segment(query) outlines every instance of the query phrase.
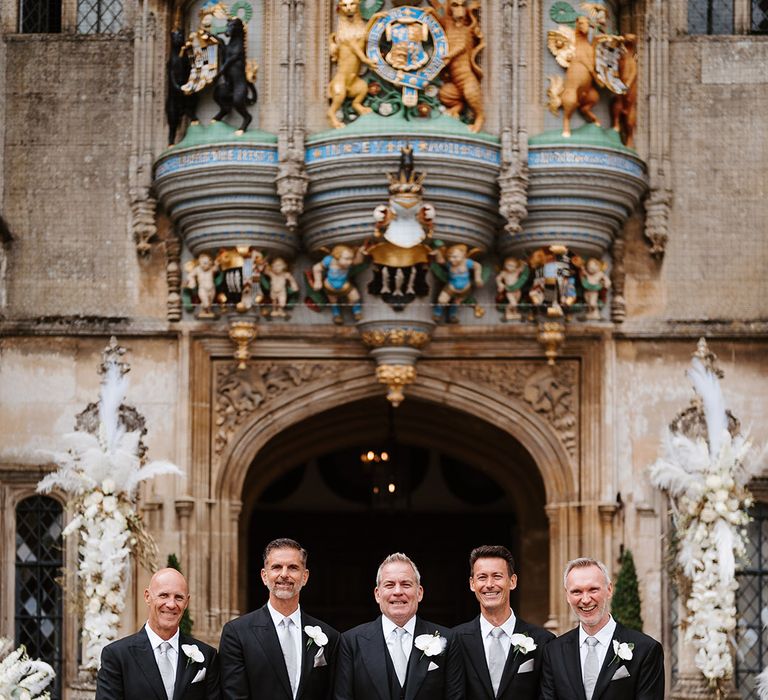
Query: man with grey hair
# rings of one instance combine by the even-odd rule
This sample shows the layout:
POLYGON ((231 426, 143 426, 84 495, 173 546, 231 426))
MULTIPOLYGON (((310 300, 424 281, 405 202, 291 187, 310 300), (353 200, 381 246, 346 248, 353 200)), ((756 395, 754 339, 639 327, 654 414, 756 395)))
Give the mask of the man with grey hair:
POLYGON ((384 559, 378 569, 374 597, 380 608, 382 615, 374 621, 356 627, 344 633, 339 646, 333 700, 442 700, 448 696, 446 689, 446 650, 448 639, 448 629, 417 617, 417 610, 423 594, 418 568, 404 553, 394 553, 384 559))
POLYGON ((664 668, 662 647, 657 641, 641 632, 627 628, 613 619, 609 609, 613 588, 607 569, 603 563, 591 558, 580 558, 568 562, 564 574, 564 583, 567 601, 580 623, 578 627, 553 640, 544 648, 540 700, 571 700, 584 697, 588 700, 664 700, 664 668))

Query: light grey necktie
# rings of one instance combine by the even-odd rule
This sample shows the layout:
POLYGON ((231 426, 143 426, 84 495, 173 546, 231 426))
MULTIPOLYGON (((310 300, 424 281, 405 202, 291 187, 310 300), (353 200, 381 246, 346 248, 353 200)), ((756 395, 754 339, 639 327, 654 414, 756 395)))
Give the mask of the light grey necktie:
POLYGON ((297 666, 296 649, 292 629, 295 625, 291 619, 286 617, 280 623, 280 633, 279 637, 293 696, 295 697, 296 693, 296 672, 297 666))
POLYGON ((495 627, 490 631, 491 639, 488 657, 488 664, 494 695, 498 694, 500 684, 506 660, 504 649, 499 637, 505 632, 501 627, 495 627))
POLYGON ((584 664, 583 677, 584 687, 587 700, 591 700, 599 673, 599 662, 596 647, 598 640, 594 637, 588 637, 584 640, 587 645, 587 652, 584 664))
POLYGON ((407 660, 403 648, 403 640, 406 630, 397 626, 392 633, 392 659, 401 689, 405 685, 407 666, 407 660))
POLYGON ((174 691, 175 679, 175 670, 168 653, 171 648, 170 642, 164 641, 159 645, 158 666, 166 693, 168 700, 172 700, 174 691))

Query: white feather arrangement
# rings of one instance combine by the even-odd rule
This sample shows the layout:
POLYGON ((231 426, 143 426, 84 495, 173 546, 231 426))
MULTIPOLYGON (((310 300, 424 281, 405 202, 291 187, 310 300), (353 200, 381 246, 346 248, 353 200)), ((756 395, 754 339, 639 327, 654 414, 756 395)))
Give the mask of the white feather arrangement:
POLYGON ((130 559, 132 552, 144 563, 151 562, 156 558, 156 545, 145 528, 135 508, 135 495, 139 483, 160 475, 182 475, 181 469, 168 461, 160 461, 144 464, 140 455, 140 432, 126 432, 120 420, 120 408, 127 389, 127 381, 120 364, 114 358, 107 360, 100 394, 98 435, 82 431, 76 431, 64 437, 68 452, 51 454, 59 468, 38 483, 38 492, 48 492, 57 487, 68 494, 75 515, 64 531, 64 535, 78 534, 79 565, 78 572, 84 615, 83 623, 84 651, 83 665, 95 672, 99 665, 102 647, 116 638, 120 616, 125 606, 130 559))
POLYGON ((756 688, 758 695, 759 700, 768 700, 768 666, 756 677, 756 688))
MULTIPOLYGON (((733 673, 731 644, 736 625, 735 592, 738 586, 735 574, 737 559, 745 556, 745 528, 749 521, 748 510, 752 502, 747 486, 750 479, 759 472, 762 464, 752 450, 749 442, 740 435, 732 436, 728 428, 728 416, 717 374, 698 357, 694 357, 688 375, 701 402, 707 440, 696 439, 669 429, 663 441, 663 456, 649 469, 652 484, 668 494, 677 535, 677 566, 690 583, 690 594, 685 604, 688 611, 686 637, 696 649, 695 662, 711 686, 722 690, 733 673)), ((701 355, 706 351, 706 344, 700 341, 701 355)))
POLYGON ((42 661, 30 658, 23 646, 13 649, 13 643, 8 639, 0 638, 0 699, 5 700, 17 699, 34 700, 49 700, 50 694, 45 690, 53 680, 55 676, 53 669, 50 665, 42 661))

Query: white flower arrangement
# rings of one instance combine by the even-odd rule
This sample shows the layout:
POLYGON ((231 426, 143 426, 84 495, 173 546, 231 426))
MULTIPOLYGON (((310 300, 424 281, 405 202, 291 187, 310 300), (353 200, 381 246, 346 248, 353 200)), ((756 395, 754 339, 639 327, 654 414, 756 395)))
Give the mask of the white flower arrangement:
POLYGON ((23 645, 13 651, 13 643, 8 639, 0 638, 0 700, 50 700, 50 694, 45 690, 55 677, 55 673, 50 665, 37 659, 30 659, 23 645))
POLYGON ((688 612, 685 638, 696 648, 695 663, 711 687, 722 690, 733 674, 731 643, 736 625, 735 593, 738 587, 735 575, 737 558, 743 558, 746 552, 745 539, 749 517, 747 512, 752 500, 746 485, 760 469, 760 459, 754 459, 750 443, 740 434, 732 436, 728 429, 728 419, 717 375, 695 356, 688 374, 701 400, 707 428, 707 442, 669 431, 664 444, 665 453, 650 469, 652 483, 669 495, 678 542, 676 559, 680 572, 690 583, 690 592, 685 604, 688 612))
POLYGON ((611 663, 612 663, 618 659, 624 661, 630 661, 633 657, 634 643, 621 642, 618 640, 614 639, 613 642, 614 657, 611 663))
POLYGON ((759 700, 768 700, 768 666, 756 677, 756 685, 755 685, 759 700))
POLYGON ((154 462, 144 465, 140 455, 140 431, 127 432, 120 421, 119 409, 126 392, 125 365, 118 362, 118 347, 113 339, 110 347, 114 352, 105 361, 105 374, 100 393, 98 435, 80 430, 65 436, 68 452, 49 455, 59 468, 40 481, 38 491, 45 493, 57 487, 68 494, 74 518, 63 531, 64 537, 77 534, 79 559, 78 575, 83 612, 83 666, 95 673, 98 668, 103 647, 116 638, 120 616, 125 606, 131 552, 153 569, 157 546, 147 532, 135 507, 135 493, 140 483, 161 474, 182 474, 178 467, 168 462, 154 462))
POLYGON ((514 633, 510 638, 512 647, 515 654, 521 653, 524 655, 529 653, 537 648, 537 646, 533 639, 529 636, 521 633, 514 633))
POLYGON ((437 656, 443 653, 447 645, 447 640, 440 635, 439 631, 436 631, 432 634, 422 634, 414 638, 414 646, 418 649, 422 651, 422 656, 432 657, 437 656))
POLYGON ((322 630, 320 626, 305 625, 304 630, 305 634, 309 637, 307 644, 307 649, 314 643, 321 649, 328 644, 328 637, 322 630))
POLYGON ((182 644, 181 647, 182 651, 187 657, 187 664, 188 666, 191 662, 200 663, 204 662, 204 656, 196 644, 182 644))

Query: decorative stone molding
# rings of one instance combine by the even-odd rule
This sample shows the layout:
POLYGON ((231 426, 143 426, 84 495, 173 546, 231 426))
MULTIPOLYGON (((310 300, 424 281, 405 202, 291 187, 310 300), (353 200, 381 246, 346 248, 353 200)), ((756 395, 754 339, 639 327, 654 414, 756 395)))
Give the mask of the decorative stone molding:
POLYGON ((671 174, 671 147, 670 140, 671 128, 669 114, 669 60, 670 4, 664 0, 647 0, 645 16, 645 26, 647 37, 647 70, 643 70, 645 85, 643 92, 648 95, 648 122, 649 144, 647 160, 649 176, 649 191, 645 203, 646 217, 644 234, 650 243, 650 253, 658 259, 664 255, 669 233, 669 217, 672 200, 672 191, 669 186, 671 174))
POLYGON ((276 399, 309 382, 322 378, 336 376, 343 365, 338 362, 264 362, 247 364, 243 370, 239 370, 230 363, 217 364, 215 369, 214 444, 215 455, 220 456, 242 423, 254 412, 267 409, 276 399))
POLYGON ((157 235, 156 220, 156 200, 152 195, 153 125, 158 121, 155 109, 155 81, 157 77, 155 68, 156 20, 154 13, 149 11, 150 0, 142 0, 135 23, 134 48, 134 85, 132 141, 129 162, 128 193, 131 215, 131 226, 138 254, 144 258, 151 251, 151 244, 157 235))
POLYGON ((166 254, 166 277, 168 290, 167 305, 167 317, 168 321, 173 322, 180 321, 182 310, 181 285, 181 254, 182 248, 181 239, 173 233, 164 242, 166 254))
POLYGON ((377 380, 388 387, 387 399, 396 409, 405 398, 403 390, 405 386, 413 383, 416 377, 416 368, 412 365, 399 365, 381 364, 376 369, 377 380))
POLYGON ((397 327, 386 329, 378 329, 362 332, 361 337, 364 344, 371 348, 375 348, 387 346, 408 346, 420 349, 424 347, 429 343, 431 338, 429 333, 423 331, 397 327))
POLYGON ((578 454, 579 363, 574 360, 562 360, 553 366, 536 362, 503 362, 489 361, 481 365, 474 362, 452 361, 445 371, 449 379, 479 382, 502 394, 528 403, 532 409, 544 417, 556 431, 570 458, 575 460, 578 454))
POLYGON ((622 323, 626 317, 626 302, 624 294, 626 274, 625 269, 625 252, 626 246, 623 238, 617 237, 614 241, 612 247, 612 259, 611 280, 612 286, 611 309, 611 320, 616 323, 622 323))

